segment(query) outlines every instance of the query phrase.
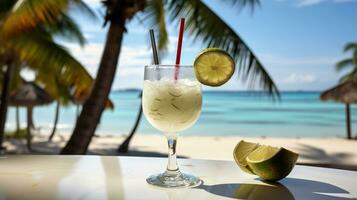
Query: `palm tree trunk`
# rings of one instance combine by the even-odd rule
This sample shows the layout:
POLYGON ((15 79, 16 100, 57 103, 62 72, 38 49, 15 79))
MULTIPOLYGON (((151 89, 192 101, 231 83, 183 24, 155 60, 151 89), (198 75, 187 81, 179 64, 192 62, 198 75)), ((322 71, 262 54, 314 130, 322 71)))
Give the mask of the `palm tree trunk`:
POLYGON ((76 121, 79 117, 80 113, 80 104, 77 104, 76 107, 76 121))
POLYGON ((56 131, 57 126, 59 118, 60 103, 58 102, 57 102, 55 114, 55 117, 53 126, 52 133, 50 135, 48 140, 51 141, 52 141, 52 137, 53 138, 56 131))
POLYGON ((346 110, 346 121, 347 135, 347 139, 351 139, 352 138, 351 131, 351 126, 350 111, 350 104, 347 103, 345 108, 346 110))
POLYGON ((32 129, 31 125, 32 119, 33 108, 32 106, 28 106, 27 109, 27 147, 30 152, 32 150, 31 143, 32 138, 31 131, 31 127, 32 129))
POLYGON ((16 131, 18 135, 20 131, 20 125, 19 112, 19 108, 20 107, 16 106, 16 131))
POLYGON ((95 132, 97 125, 99 122, 114 79, 120 53, 123 36, 125 29, 125 25, 126 17, 121 9, 118 9, 112 12, 118 12, 116 18, 111 19, 108 33, 97 76, 91 93, 89 97, 85 102, 71 137, 67 144, 62 151, 61 154, 85 154, 95 132))
POLYGON ((34 130, 35 128, 33 120, 33 107, 31 107, 31 115, 30 115, 28 120, 30 128, 34 130))
POLYGON ((4 136, 5 132, 5 126, 7 113, 10 90, 10 88, 14 71, 14 62, 11 56, 9 56, 9 58, 6 63, 6 72, 5 70, 2 86, 0 107, 0 152, 4 150, 3 143, 4 136))
POLYGON ((127 153, 128 151, 130 142, 136 131, 139 125, 142 115, 142 104, 141 106, 142 91, 140 94, 140 105, 138 114, 134 125, 129 135, 125 140, 118 148, 118 153, 127 153))

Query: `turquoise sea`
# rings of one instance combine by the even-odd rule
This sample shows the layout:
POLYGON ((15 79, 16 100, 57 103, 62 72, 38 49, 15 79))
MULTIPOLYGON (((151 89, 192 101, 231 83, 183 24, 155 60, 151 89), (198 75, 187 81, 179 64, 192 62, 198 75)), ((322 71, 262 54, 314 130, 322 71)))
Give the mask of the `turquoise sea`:
MULTIPOLYGON (((201 116, 195 125, 183 133, 185 135, 208 135, 221 136, 228 135, 251 136, 256 136, 299 137, 333 137, 337 136, 341 137, 345 137, 345 112, 343 104, 331 102, 321 102, 319 99, 319 92, 282 92, 282 98, 280 102, 271 101, 268 97, 252 92, 209 92, 205 91, 203 95, 203 104, 201 116)), ((127 134, 131 129, 135 120, 139 106, 138 91, 117 91, 111 93, 111 98, 115 105, 114 111, 106 110, 100 123, 97 134, 127 134)), ((36 107, 34 111, 34 118, 35 126, 40 129, 41 133, 49 132, 54 118, 55 105, 53 104, 48 106, 36 107)), ((58 129, 62 133, 70 133, 75 122, 76 110, 75 106, 61 107, 60 119, 58 129)), ((138 130, 139 134, 150 134, 159 133, 143 117, 138 130)), ((15 111, 12 107, 8 114, 7 129, 15 129, 15 111)), ((352 129, 356 134, 357 130, 357 106, 352 106, 352 129)), ((21 125, 25 127, 26 123, 25 117, 26 115, 24 107, 20 110, 21 118, 21 125)))

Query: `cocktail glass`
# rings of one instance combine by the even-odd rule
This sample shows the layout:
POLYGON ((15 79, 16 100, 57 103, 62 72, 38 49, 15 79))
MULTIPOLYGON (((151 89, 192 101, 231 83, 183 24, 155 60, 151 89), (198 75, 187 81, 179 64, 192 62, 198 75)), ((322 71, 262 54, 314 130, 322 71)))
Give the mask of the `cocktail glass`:
POLYGON ((145 116, 152 126, 163 132, 167 138, 168 144, 168 162, 166 170, 164 173, 153 175, 146 179, 148 183, 156 186, 173 188, 182 187, 193 187, 200 184, 201 180, 197 177, 180 172, 176 159, 176 145, 178 133, 192 126, 197 120, 201 112, 202 98, 201 85, 196 79, 193 66, 161 65, 151 65, 145 67, 144 83, 143 90, 142 105, 145 116))

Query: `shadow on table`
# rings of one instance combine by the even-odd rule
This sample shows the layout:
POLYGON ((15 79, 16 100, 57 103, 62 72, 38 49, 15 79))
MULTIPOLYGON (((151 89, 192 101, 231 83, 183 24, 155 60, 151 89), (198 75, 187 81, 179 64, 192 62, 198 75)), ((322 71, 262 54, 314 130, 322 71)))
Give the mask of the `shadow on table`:
MULTIPOLYGON (((55 142, 41 141, 34 141, 32 144, 32 151, 30 152, 29 153, 26 147, 26 143, 23 142, 25 141, 11 139, 6 141, 12 144, 12 145, 17 147, 15 149, 7 152, 9 154, 21 154, 44 155, 58 155, 63 147, 63 146, 60 145, 60 142, 64 142, 62 140, 58 142, 54 141, 55 142)), ((127 156, 150 157, 167 157, 167 153, 163 153, 152 151, 146 151, 135 149, 133 148, 128 151, 128 153, 118 153, 117 151, 117 147, 113 148, 108 147, 108 148, 89 149, 87 153, 89 155, 102 155, 127 156)), ((188 158, 190 157, 184 156, 178 156, 178 158, 188 158)))
POLYGON ((312 160, 309 162, 303 163, 299 162, 299 164, 305 165, 316 166, 334 168, 342 169, 353 170, 357 171, 357 166, 355 165, 350 165, 350 160, 353 155, 352 153, 343 152, 339 153, 329 153, 324 150, 324 149, 309 145, 304 144, 300 144, 300 145, 297 150, 300 155, 300 157, 305 159, 312 160))
POLYGON ((38 141, 32 142, 32 150, 33 151, 29 152, 26 146, 26 142, 22 140, 14 139, 9 139, 5 142, 12 144, 10 145, 15 147, 15 148, 11 150, 7 150, 6 154, 32 154, 37 155, 35 154, 42 155, 54 155, 59 154, 60 151, 62 147, 57 144, 58 143, 53 143, 46 141, 38 141))
POLYGON ((293 200, 297 199, 316 200, 349 200, 353 199, 356 200, 356 198, 352 198, 348 191, 338 187, 331 184, 316 181, 300 179, 290 178, 286 178, 280 183, 267 183, 268 185, 251 184, 237 183, 226 184, 208 185, 202 185, 197 187, 197 189, 202 189, 208 192, 221 196, 238 199, 258 200, 262 199, 267 200, 293 200))
POLYGON ((309 145, 304 144, 300 144, 299 148, 298 146, 298 151, 301 157, 308 159, 315 160, 322 160, 326 161, 330 163, 340 163, 344 161, 348 160, 354 155, 350 153, 327 153, 324 149, 309 145))

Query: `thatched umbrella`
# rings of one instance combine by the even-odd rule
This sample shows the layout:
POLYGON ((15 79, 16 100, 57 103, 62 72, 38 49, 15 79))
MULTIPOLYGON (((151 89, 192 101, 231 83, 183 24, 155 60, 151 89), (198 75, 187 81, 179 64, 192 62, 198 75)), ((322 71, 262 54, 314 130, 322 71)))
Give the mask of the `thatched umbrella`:
POLYGON ((357 103, 357 79, 353 79, 345 82, 334 87, 326 91, 321 94, 320 99, 324 101, 329 100, 331 100, 339 102, 346 104, 346 116, 347 134, 347 138, 350 139, 352 138, 351 133, 351 129, 350 108, 350 104, 355 103, 357 103))
POLYGON ((32 82, 24 82, 18 89, 11 94, 9 100, 9 104, 10 106, 14 106, 27 107, 27 146, 30 151, 31 149, 31 128, 33 128, 32 112, 34 106, 45 105, 50 103, 54 100, 47 94, 47 92, 32 82))

